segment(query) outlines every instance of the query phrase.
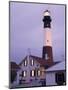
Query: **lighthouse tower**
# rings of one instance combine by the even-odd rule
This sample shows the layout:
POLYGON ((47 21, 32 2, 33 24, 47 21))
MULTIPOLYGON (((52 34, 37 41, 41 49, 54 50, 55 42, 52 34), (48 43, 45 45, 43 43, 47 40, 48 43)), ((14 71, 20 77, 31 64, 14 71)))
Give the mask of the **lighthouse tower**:
POLYGON ((44 31, 43 29, 44 35, 44 42, 42 54, 42 58, 49 61, 49 62, 53 62, 53 58, 52 47, 52 39, 51 28, 51 24, 52 18, 51 20, 50 12, 47 10, 46 10, 43 15, 44 15, 43 19, 44 27, 44 31))

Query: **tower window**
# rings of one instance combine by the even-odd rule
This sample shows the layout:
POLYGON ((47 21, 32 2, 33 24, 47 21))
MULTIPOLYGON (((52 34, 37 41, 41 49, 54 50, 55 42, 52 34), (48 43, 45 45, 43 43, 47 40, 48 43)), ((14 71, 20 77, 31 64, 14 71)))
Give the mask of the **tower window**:
POLYGON ((45 54, 45 59, 48 60, 49 59, 48 54, 45 54))
POLYGON ((46 41, 49 42, 49 40, 46 41))

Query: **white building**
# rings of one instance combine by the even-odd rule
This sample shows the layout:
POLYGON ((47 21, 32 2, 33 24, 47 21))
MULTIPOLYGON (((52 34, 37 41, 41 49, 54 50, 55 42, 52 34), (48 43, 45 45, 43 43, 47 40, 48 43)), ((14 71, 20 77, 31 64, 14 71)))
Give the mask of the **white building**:
POLYGON ((65 84, 66 78, 65 72, 66 74, 65 65, 65 61, 63 61, 51 67, 46 70, 46 86, 55 85, 65 85, 66 83, 65 84))
POLYGON ((20 69, 18 70, 16 78, 14 82, 13 83, 13 87, 19 87, 19 86, 23 87, 36 86, 46 86, 46 69, 56 64, 55 62, 52 63, 47 60, 43 59, 39 57, 30 55, 31 56, 26 56, 21 62, 19 65, 20 69))

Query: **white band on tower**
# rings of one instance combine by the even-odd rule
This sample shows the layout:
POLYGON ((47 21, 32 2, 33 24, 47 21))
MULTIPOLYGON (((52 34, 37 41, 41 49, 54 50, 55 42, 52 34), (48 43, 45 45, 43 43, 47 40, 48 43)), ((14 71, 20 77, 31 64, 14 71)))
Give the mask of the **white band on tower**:
POLYGON ((51 28, 44 28, 44 46, 52 46, 52 37, 51 32, 51 28))

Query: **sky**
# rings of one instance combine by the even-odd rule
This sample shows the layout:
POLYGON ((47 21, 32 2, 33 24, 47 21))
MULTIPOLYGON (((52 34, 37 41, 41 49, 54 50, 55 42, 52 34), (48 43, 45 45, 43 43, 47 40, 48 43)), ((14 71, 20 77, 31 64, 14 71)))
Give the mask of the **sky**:
POLYGON ((60 5, 44 4, 30 3, 26 3, 12 2, 10 4, 10 52, 9 50, 10 55, 9 57, 10 61, 13 61, 17 63, 18 65, 21 62, 28 53, 28 47, 30 50, 30 52, 32 55, 42 57, 42 53, 43 41, 44 38, 43 33, 44 30, 43 25, 43 20, 42 22, 43 17, 43 13, 45 10, 49 10, 51 15, 52 20, 51 24, 52 38, 52 43, 53 55, 54 61, 60 61, 65 60, 65 7, 64 5, 60 5))

